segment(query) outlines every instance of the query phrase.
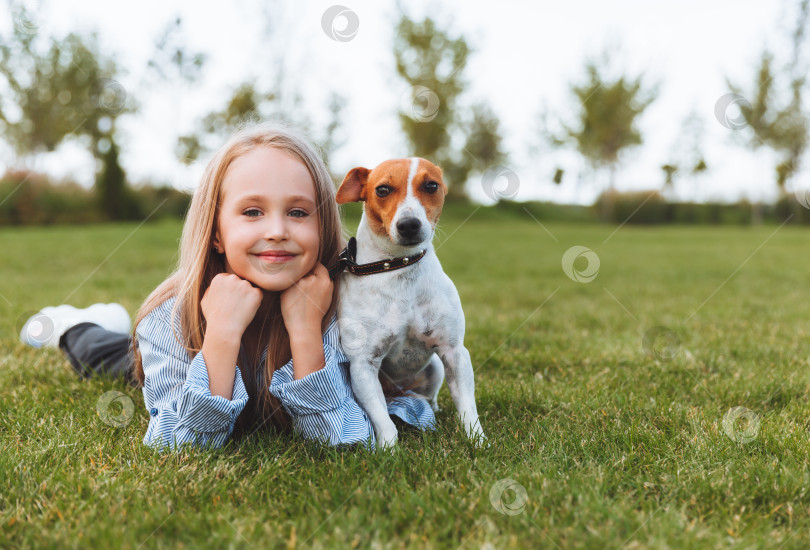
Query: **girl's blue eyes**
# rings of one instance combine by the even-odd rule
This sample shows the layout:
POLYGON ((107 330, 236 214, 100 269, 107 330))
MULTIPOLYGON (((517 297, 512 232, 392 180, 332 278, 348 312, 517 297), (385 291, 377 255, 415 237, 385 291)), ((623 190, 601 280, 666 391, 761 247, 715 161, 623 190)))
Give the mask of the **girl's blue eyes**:
MULTIPOLYGON (((249 217, 256 217, 261 214, 260 210, 254 208, 243 211, 243 215, 249 217), (258 215, 251 215, 255 213, 258 215)), ((305 217, 308 215, 306 211, 299 209, 294 209, 289 213, 301 214, 299 215, 295 215, 292 217, 301 218, 305 217)))

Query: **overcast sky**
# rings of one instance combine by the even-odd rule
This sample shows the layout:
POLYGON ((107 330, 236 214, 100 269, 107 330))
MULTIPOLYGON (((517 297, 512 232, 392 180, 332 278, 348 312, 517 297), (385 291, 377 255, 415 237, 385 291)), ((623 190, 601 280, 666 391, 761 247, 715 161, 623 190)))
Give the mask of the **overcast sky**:
MULTIPOLYGON (((681 181, 682 197, 773 199, 773 159, 767 152, 753 153, 733 141, 735 132, 721 125, 713 114, 717 100, 728 92, 726 77, 749 88, 760 53, 765 46, 775 51, 778 61, 787 60, 789 26, 783 26, 794 8, 781 0, 581 1, 564 2, 512 0, 493 2, 446 0, 439 2, 407 2, 411 17, 431 16, 455 34, 463 34, 474 50, 464 74, 470 84, 464 102, 487 101, 500 119, 510 167, 520 180, 517 200, 538 199, 590 203, 608 176, 590 173, 576 154, 549 150, 540 140, 538 118, 544 104, 554 116, 573 122, 573 106, 568 83, 582 79, 584 61, 615 45, 617 66, 634 75, 643 71, 649 84, 659 83, 660 94, 644 115, 641 125, 645 144, 626 154, 616 180, 619 189, 644 189, 662 185, 661 165, 672 160, 684 118, 693 110, 705 122, 704 148, 711 171, 700 182, 681 181), (567 171, 563 184, 555 187, 550 181, 557 165, 567 171)), ((183 189, 194 189, 202 171, 202 162, 185 170, 174 160, 176 136, 190 130, 210 110, 222 108, 231 90, 250 75, 269 77, 282 63, 290 86, 302 92, 305 110, 317 125, 327 120, 326 102, 332 90, 348 98, 343 129, 345 144, 330 161, 338 174, 360 165, 371 167, 384 160, 408 155, 396 114, 409 88, 396 77, 392 48, 396 8, 394 1, 339 1, 354 14, 334 20, 338 33, 356 16, 357 32, 350 40, 334 40, 322 27, 323 15, 336 1, 291 1, 274 4, 252 0, 217 2, 73 0, 66 2, 28 2, 35 10, 42 33, 97 30, 104 50, 115 57, 127 72, 119 81, 141 107, 138 116, 121 119, 122 162, 131 180, 166 182, 183 189), (156 37, 173 17, 182 15, 188 46, 210 55, 203 81, 189 88, 150 85, 145 68, 156 37), (278 28, 277 39, 267 39, 263 29, 278 28)), ((92 166, 87 154, 75 146, 68 146, 41 162, 44 168, 92 184, 92 166)), ((468 183, 473 194, 485 200, 478 177, 468 183)), ((806 170, 793 185, 809 188, 806 170)), ((0 158, 8 165, 14 159, 6 149, 0 158)))

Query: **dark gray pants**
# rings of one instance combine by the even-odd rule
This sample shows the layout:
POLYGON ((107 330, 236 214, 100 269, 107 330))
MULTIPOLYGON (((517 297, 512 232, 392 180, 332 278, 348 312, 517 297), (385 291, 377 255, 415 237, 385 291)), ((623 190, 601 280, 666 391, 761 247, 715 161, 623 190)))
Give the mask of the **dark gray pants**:
POLYGON ((111 378, 122 378, 131 384, 135 385, 131 378, 133 359, 130 353, 131 336, 109 331, 93 323, 85 322, 74 326, 65 332, 60 339, 59 347, 67 356, 71 364, 78 374, 85 378, 99 376, 111 378))

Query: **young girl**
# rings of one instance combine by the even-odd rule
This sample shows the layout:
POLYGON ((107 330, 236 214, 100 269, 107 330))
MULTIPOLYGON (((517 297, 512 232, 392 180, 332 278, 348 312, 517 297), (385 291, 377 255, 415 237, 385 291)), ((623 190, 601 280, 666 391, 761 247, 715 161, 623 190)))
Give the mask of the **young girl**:
MULTIPOLYGON (((271 429, 282 432, 292 428, 304 436, 333 444, 365 442, 374 445, 374 433, 368 417, 355 401, 348 376, 348 360, 341 350, 336 319, 336 290, 325 266, 332 266, 344 244, 334 187, 324 163, 308 143, 290 130, 261 126, 240 131, 215 154, 194 194, 183 228, 178 267, 146 300, 137 314, 132 339, 128 335, 129 317, 119 304, 97 304, 81 311, 66 305, 42 310, 24 325, 20 339, 33 345, 60 346, 79 373, 130 375, 134 384, 143 387, 144 400, 151 419, 143 442, 151 446, 176 448, 185 443, 219 446, 235 433, 247 435, 271 429)), ((436 421, 426 400, 408 393, 387 400, 389 413, 418 428, 433 429, 436 421)))

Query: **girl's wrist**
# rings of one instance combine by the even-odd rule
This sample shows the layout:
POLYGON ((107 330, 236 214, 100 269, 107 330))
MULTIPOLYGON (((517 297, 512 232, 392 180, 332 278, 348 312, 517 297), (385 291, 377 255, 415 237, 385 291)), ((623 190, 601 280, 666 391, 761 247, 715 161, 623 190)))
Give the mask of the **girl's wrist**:
POLYGON ((320 323, 312 322, 306 322, 298 324, 292 325, 287 327, 291 342, 294 340, 311 340, 316 336, 319 340, 321 336, 320 331, 320 323))
POLYGON ((325 365, 325 358, 322 339, 319 328, 306 331, 299 331, 294 335, 290 333, 290 345, 293 362, 293 376, 296 380, 301 379, 312 373, 322 369, 325 365))
POLYGON ((225 325, 213 324, 207 323, 205 334, 207 337, 209 334, 215 336, 219 339, 235 341, 240 342, 244 331, 236 327, 225 325))

